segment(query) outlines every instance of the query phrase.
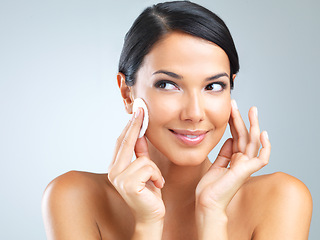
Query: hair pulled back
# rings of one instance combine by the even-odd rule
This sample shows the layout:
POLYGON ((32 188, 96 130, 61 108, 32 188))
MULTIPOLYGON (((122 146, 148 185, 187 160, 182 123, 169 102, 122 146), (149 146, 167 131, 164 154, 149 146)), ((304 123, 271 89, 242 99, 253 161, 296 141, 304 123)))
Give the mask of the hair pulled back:
POLYGON ((126 85, 133 86, 136 79, 136 73, 141 65, 145 56, 149 53, 152 47, 166 34, 173 31, 181 31, 194 36, 213 42, 223 49, 229 58, 230 66, 230 85, 233 90, 233 84, 232 75, 239 71, 239 61, 237 52, 231 35, 225 23, 215 14, 209 10, 199 5, 189 1, 173 1, 169 2, 159 3, 145 9, 137 18, 125 36, 124 43, 119 62, 118 71, 124 74, 126 78, 126 85))

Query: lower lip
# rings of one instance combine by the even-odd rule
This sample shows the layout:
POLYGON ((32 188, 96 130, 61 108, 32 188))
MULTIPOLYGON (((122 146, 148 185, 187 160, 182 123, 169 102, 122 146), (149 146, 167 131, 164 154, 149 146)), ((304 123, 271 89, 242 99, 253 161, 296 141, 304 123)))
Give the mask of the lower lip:
POLYGON ((195 138, 189 138, 185 135, 180 134, 170 131, 171 132, 177 137, 180 141, 189 146, 194 146, 200 144, 203 140, 205 138, 206 134, 204 134, 200 135, 195 138))

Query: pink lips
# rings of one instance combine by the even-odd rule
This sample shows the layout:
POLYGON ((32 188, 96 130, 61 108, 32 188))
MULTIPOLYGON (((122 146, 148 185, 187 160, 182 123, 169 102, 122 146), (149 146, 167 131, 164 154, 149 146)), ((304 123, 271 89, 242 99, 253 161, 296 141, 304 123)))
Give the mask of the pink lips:
POLYGON ((189 146, 194 146, 202 142, 203 139, 205 138, 206 134, 209 131, 199 130, 186 130, 174 129, 169 130, 177 137, 180 141, 189 146))

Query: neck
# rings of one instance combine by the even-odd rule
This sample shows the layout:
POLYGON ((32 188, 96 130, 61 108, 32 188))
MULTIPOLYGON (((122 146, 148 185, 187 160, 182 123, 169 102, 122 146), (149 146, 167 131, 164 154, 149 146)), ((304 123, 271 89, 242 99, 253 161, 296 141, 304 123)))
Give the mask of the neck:
POLYGON ((208 170, 211 165, 211 163, 207 157, 200 165, 194 166, 184 166, 176 165, 162 154, 149 142, 149 151, 150 157, 156 164, 160 170, 165 180, 165 184, 162 190, 162 198, 166 206, 166 209, 186 209, 186 207, 194 207, 195 199, 195 191, 197 186, 199 182, 203 176, 208 170))

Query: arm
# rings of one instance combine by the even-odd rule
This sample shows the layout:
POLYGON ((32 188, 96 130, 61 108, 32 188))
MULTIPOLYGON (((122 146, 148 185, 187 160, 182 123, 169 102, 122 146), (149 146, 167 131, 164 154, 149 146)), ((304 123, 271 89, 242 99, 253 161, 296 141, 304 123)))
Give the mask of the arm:
POLYGON ((266 206, 259 222, 255 229, 253 236, 253 240, 265 240, 269 239, 276 240, 291 240, 295 239, 300 240, 308 240, 309 229, 312 215, 312 197, 307 187, 299 180, 287 174, 279 172, 274 174, 273 178, 272 187, 265 196, 266 206))
POLYGON ((161 240, 162 236, 163 226, 163 221, 159 221, 151 224, 149 223, 137 223, 135 227, 135 231, 133 236, 131 240, 157 240, 157 239, 161 240))
POLYGON ((204 240, 210 239, 221 240, 227 240, 228 238, 227 229, 228 219, 225 211, 222 211, 218 209, 214 210, 210 209, 211 210, 205 210, 200 207, 197 206, 197 211, 196 209, 197 215, 196 214, 197 222, 197 229, 199 229, 198 233, 199 239, 204 240))
POLYGON ((75 239, 80 240, 86 240, 101 239, 98 226, 93 218, 93 211, 91 202, 89 197, 92 187, 88 185, 88 181, 84 179, 85 177, 78 172, 72 171, 58 177, 49 184, 44 193, 42 201, 42 212, 47 238, 48 240, 52 240, 56 239, 63 240, 75 239))

